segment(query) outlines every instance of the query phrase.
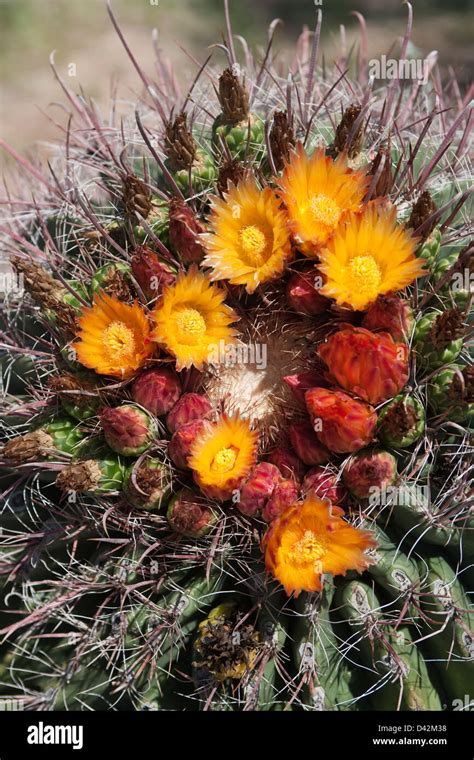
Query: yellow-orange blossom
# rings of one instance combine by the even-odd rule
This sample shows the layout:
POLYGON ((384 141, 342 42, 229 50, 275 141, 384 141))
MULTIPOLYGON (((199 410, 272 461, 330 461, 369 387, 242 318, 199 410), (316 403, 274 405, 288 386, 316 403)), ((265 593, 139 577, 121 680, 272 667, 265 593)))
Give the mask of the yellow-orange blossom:
POLYGON ((253 293, 258 286, 283 274, 287 262, 292 254, 290 237, 285 214, 281 207, 281 202, 271 188, 259 189, 254 178, 248 178, 240 183, 237 187, 233 186, 223 200, 217 197, 213 199, 210 223, 212 234, 208 234, 203 237, 207 251, 203 264, 211 269, 210 276, 212 280, 226 280, 235 285, 244 285, 248 293, 253 293))
POLYGON ((161 301, 152 314, 156 325, 151 338, 163 348, 175 357, 178 371, 193 365, 199 368, 211 361, 220 342, 234 343, 236 332, 230 325, 237 320, 237 316, 233 310, 224 303, 225 295, 223 290, 210 283, 209 278, 194 266, 188 272, 179 276, 175 284, 165 289, 161 301))
POLYGON ((306 256, 315 256, 341 226, 349 213, 360 210, 368 187, 369 179, 363 171, 353 171, 347 167, 347 158, 342 154, 334 161, 325 155, 323 149, 318 148, 311 156, 307 156, 302 146, 298 145, 297 151, 293 154, 279 182, 281 189, 281 197, 287 210, 290 228, 299 247, 306 256))
POLYGON ((374 561, 364 552, 377 544, 371 533, 354 527, 342 518, 344 512, 340 507, 332 505, 328 500, 321 499, 311 492, 304 501, 293 504, 272 522, 263 540, 266 568, 284 587, 288 595, 293 593, 296 597, 301 591, 321 591, 321 574, 344 575, 349 570, 363 571, 374 561))
POLYGON ((339 305, 350 306, 356 310, 365 310, 379 295, 403 289, 424 273, 424 260, 415 257, 416 239, 396 221, 396 209, 382 209, 372 203, 359 214, 350 214, 345 225, 338 229, 319 254, 320 262, 317 267, 325 276, 326 281, 320 292, 325 296, 335 299, 339 305))
POLYGON ((118 298, 109 296, 101 290, 95 297, 93 305, 84 310, 79 320, 78 342, 73 344, 79 362, 100 374, 123 378, 128 377, 140 368, 153 351, 153 347, 150 341, 150 327, 146 313, 136 302, 132 305, 122 303, 118 298))

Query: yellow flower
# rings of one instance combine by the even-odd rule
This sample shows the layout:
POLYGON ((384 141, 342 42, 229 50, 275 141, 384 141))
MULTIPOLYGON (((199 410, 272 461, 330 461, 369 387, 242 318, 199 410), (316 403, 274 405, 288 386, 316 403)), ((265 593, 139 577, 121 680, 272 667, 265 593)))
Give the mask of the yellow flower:
POLYGON ((79 331, 77 337, 81 340, 73 344, 79 362, 100 374, 123 378, 128 377, 141 367, 151 354, 153 349, 150 339, 150 327, 146 313, 136 302, 132 305, 122 303, 119 299, 109 296, 101 290, 95 297, 93 306, 85 308, 79 320, 79 331))
POLYGON ((360 210, 370 180, 363 171, 353 171, 348 168, 346 158, 342 153, 335 161, 325 155, 323 149, 317 149, 311 157, 307 156, 300 143, 280 179, 281 196, 286 206, 293 235, 303 253, 308 256, 315 256, 326 243, 342 223, 349 212, 360 210))
POLYGON ((348 570, 364 571, 373 561, 364 551, 376 545, 371 532, 355 528, 342 518, 343 510, 339 507, 332 505, 329 500, 319 498, 311 491, 304 501, 290 506, 272 522, 263 540, 266 568, 284 587, 288 595, 294 593, 296 597, 301 591, 321 591, 321 574, 345 575, 348 570))
POLYGON ((203 364, 213 362, 216 355, 216 346, 232 343, 237 332, 228 326, 238 318, 234 311, 224 303, 225 292, 210 283, 208 278, 193 266, 187 273, 179 276, 175 284, 165 289, 162 299, 152 314, 156 325, 151 338, 176 358, 177 369, 188 368, 193 365, 201 369, 203 364))
POLYGON ((281 208, 281 202, 270 188, 260 190, 253 178, 248 178, 237 187, 233 186, 224 200, 214 197, 210 223, 213 233, 203 236, 207 253, 202 264, 212 269, 211 280, 227 280, 234 285, 245 285, 247 293, 253 293, 260 283, 264 283, 281 275, 292 252, 289 232, 285 213, 281 208))
POLYGON ((335 299, 339 305, 348 305, 357 310, 364 310, 381 294, 403 289, 424 273, 424 260, 415 256, 416 239, 402 227, 396 224, 396 209, 382 210, 374 204, 368 205, 363 214, 351 214, 346 225, 340 228, 328 244, 326 249, 320 252, 319 270, 326 276, 326 282, 319 291, 324 295, 335 299))
POLYGON ((188 465, 194 472, 195 481, 207 496, 222 501, 230 498, 234 492, 248 475, 256 460, 258 437, 258 433, 250 429, 249 422, 238 417, 228 417, 223 415, 216 424, 204 430, 202 434, 197 437, 191 448, 191 453, 188 459, 188 465))

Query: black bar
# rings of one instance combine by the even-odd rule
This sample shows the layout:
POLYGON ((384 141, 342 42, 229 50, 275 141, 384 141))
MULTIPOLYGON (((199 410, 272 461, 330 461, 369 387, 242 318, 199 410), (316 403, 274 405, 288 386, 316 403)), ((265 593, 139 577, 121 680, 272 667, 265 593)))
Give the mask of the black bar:
POLYGON ((25 712, 14 710, 0 712, 0 760, 17 760, 24 757, 101 758, 105 760, 134 759, 138 756, 169 757, 171 752, 180 756, 189 751, 191 757, 201 754, 224 757, 238 750, 240 757, 264 750, 266 755, 274 750, 281 757, 288 749, 300 757, 303 750, 312 758, 327 756, 329 760, 347 753, 347 757, 401 757, 438 758, 451 757, 457 760, 473 760, 472 714, 466 711, 405 713, 367 712, 211 712, 25 712), (71 743, 49 744, 51 738, 59 741, 68 740, 79 746, 76 750, 71 743))

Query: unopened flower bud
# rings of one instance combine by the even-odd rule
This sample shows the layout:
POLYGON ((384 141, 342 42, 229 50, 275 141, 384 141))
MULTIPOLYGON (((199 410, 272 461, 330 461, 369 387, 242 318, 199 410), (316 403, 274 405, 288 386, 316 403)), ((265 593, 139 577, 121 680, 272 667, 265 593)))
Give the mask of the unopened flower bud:
POLYGON ((154 439, 157 431, 153 418, 146 412, 133 404, 129 404, 114 408, 105 408, 101 413, 100 418, 105 440, 112 450, 125 456, 137 456, 145 451, 150 446, 154 439))
POLYGON ((177 493, 170 501, 167 512, 167 519, 170 526, 176 533, 193 538, 198 538, 209 532, 217 520, 217 512, 212 508, 207 500, 189 488, 184 488, 177 493))
POLYGON ((173 433, 177 431, 182 426, 196 420, 205 418, 212 410, 212 406, 206 396, 196 393, 185 393, 179 399, 168 415, 166 421, 168 429, 173 433))
POLYGON ((279 470, 283 478, 291 478, 299 483, 303 479, 305 469, 304 465, 297 455, 288 448, 283 446, 279 446, 272 451, 268 457, 268 461, 275 465, 279 470))
POLYGON ((280 482, 275 488, 272 495, 263 509, 262 516, 265 521, 270 522, 283 513, 289 506, 297 501, 298 497, 298 487, 293 479, 280 480, 280 482))
POLYGON ((276 486, 281 479, 281 474, 278 468, 273 464, 266 462, 261 462, 255 467, 250 476, 242 488, 240 494, 240 500, 236 505, 240 512, 248 516, 254 516, 262 511, 273 492, 276 486))
POLYGON ((159 367, 147 370, 141 373, 134 382, 131 391, 133 400, 152 414, 158 417, 167 414, 173 408, 180 397, 181 393, 181 384, 178 376, 174 370, 168 367, 159 367))

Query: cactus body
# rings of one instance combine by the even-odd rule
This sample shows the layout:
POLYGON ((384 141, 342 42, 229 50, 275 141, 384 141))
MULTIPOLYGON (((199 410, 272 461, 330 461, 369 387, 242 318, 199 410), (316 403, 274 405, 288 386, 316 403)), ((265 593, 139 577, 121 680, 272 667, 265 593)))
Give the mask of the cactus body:
MULTIPOLYGON (((399 82, 374 81, 369 91, 363 69, 352 66, 350 50, 342 85, 340 65, 321 64, 306 30, 287 66, 272 50, 274 25, 263 58, 238 45, 228 18, 223 44, 230 67, 218 71, 218 55, 205 62, 179 96, 171 70, 159 51, 153 85, 140 67, 141 56, 129 53, 145 87, 138 103, 111 102, 105 119, 88 98, 69 94, 71 117, 48 162, 22 159, 13 192, 5 192, 0 205, 2 241, 12 266, 0 275, 0 675, 3 693, 19 695, 32 710, 334 711, 458 709, 473 684, 472 609, 474 534, 471 481, 473 396, 469 335, 472 328, 472 246, 468 221, 468 112, 459 108, 457 85, 445 88, 440 118, 431 124, 430 87, 422 98, 399 82)), ((432 81, 444 81, 430 56, 432 81)))

